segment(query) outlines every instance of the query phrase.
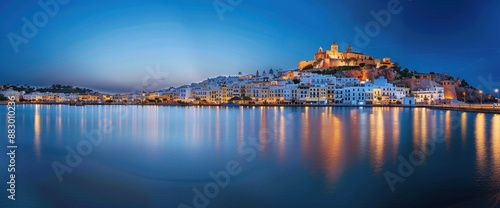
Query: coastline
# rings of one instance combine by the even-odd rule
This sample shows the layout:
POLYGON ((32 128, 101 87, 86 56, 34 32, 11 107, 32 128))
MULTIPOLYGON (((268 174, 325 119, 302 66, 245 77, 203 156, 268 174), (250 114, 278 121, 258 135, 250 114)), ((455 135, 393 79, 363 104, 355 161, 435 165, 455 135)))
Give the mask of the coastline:
MULTIPOLYGON (((189 104, 167 103, 149 104, 127 103, 117 103, 111 104, 105 103, 86 103, 83 105, 89 105, 93 106, 97 105, 110 106, 170 106, 193 107, 224 107, 228 108, 245 107, 334 107, 357 108, 371 108, 376 107, 399 108, 425 108, 442 110, 446 110, 466 112, 487 113, 500 114, 500 104, 461 104, 453 105, 449 104, 435 105, 407 105, 389 104, 385 105, 381 104, 352 105, 342 104, 323 104, 319 105, 311 104, 240 104, 233 106, 225 106, 221 104, 189 104)), ((43 102, 38 103, 15 103, 18 105, 66 105, 70 106, 70 103, 61 103, 43 102)), ((7 105, 7 102, 0 102, 0 105, 7 105)), ((85 107, 83 106, 73 106, 76 107, 85 107)))

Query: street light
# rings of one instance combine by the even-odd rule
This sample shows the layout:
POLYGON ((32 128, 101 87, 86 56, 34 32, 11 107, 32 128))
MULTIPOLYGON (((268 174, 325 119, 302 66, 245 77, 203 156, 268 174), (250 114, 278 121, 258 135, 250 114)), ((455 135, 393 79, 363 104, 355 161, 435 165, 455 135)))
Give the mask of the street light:
POLYGON ((481 96, 480 102, 482 106, 483 98, 483 92, 481 89, 479 92, 481 96))
POLYGON ((494 90, 497 95, 496 100, 497 98, 497 103, 500 102, 499 89, 498 88, 494 90))
POLYGON ((463 92, 464 99, 464 103, 466 103, 466 92, 463 92))

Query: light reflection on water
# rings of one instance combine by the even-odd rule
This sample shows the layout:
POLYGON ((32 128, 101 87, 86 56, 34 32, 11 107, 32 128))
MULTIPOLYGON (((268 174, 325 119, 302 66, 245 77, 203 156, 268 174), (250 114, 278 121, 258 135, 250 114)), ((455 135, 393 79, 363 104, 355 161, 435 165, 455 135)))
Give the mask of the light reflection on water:
MULTIPOLYGON (((175 207, 180 203, 190 202, 193 196, 192 187, 201 187, 212 180, 207 174, 211 171, 223 170, 228 160, 240 161, 244 171, 239 176, 232 178, 229 187, 211 201, 211 206, 236 206, 241 203, 257 206, 280 206, 309 205, 313 207, 338 206, 398 205, 425 206, 436 203, 441 205, 465 199, 487 201, 492 197, 480 198, 496 193, 500 187, 500 115, 455 112, 416 108, 339 108, 317 107, 292 108, 284 107, 245 107, 235 108, 213 107, 121 106, 66 106, 22 105, 18 110, 19 146, 33 151, 24 151, 19 177, 27 182, 18 185, 25 191, 18 194, 26 198, 26 204, 43 201, 42 206, 66 204, 81 202, 88 205, 102 201, 115 206, 130 206, 143 205, 175 207), (66 147, 76 148, 79 141, 86 139, 81 132, 101 129, 106 122, 112 125, 112 133, 103 134, 103 142, 70 174, 66 174, 64 183, 58 183, 50 164, 54 161, 64 162, 67 152, 66 147), (434 152, 424 158, 424 164, 415 168, 415 173, 397 186, 397 191, 392 193, 386 183, 384 176, 385 171, 397 172, 399 155, 407 158, 412 150, 421 150, 426 154, 430 144, 441 135, 444 142, 436 144, 434 152), (255 138, 263 148, 252 162, 246 162, 246 156, 239 153, 238 148, 255 138), (85 187, 104 187, 99 196, 85 187), (53 194, 46 194, 34 191, 49 186, 53 194), (441 198, 429 197, 438 193, 446 197, 441 198), (122 188, 116 192, 103 190, 115 190, 117 185, 122 188), (121 114, 127 117, 120 120, 121 114), (361 195, 364 200, 357 200, 361 195), (415 195, 420 199, 415 202, 415 195)), ((5 128, 5 121, 0 121, 1 128, 5 128)))

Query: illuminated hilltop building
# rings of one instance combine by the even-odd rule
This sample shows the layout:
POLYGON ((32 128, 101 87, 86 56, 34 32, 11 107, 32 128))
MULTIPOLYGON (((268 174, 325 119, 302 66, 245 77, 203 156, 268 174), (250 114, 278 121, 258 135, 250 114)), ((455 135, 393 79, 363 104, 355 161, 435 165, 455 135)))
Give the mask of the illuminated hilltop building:
POLYGON ((356 52, 352 52, 352 48, 349 44, 346 49, 346 52, 341 52, 338 50, 338 46, 335 41, 331 46, 331 50, 327 50, 325 51, 320 47, 318 51, 314 56, 314 60, 306 61, 300 61, 298 66, 301 70, 305 68, 313 68, 318 69, 334 67, 343 66, 358 66, 362 63, 368 66, 370 65, 378 68, 384 66, 390 69, 393 65, 391 62, 390 58, 383 58, 381 62, 380 59, 375 59, 371 56, 356 52))

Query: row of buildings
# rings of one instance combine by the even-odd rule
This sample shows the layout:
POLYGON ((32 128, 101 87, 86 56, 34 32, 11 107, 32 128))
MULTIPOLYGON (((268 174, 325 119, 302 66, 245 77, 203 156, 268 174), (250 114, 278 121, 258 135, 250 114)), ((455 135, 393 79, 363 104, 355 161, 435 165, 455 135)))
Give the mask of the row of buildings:
POLYGON ((414 104, 419 103, 436 104, 445 102, 445 88, 431 80, 427 82, 432 83, 425 88, 415 88, 402 83, 396 84, 390 83, 383 77, 372 80, 361 81, 352 77, 337 77, 330 75, 323 75, 301 70, 282 72, 271 72, 262 76, 255 75, 221 76, 214 78, 210 78, 201 82, 162 90, 155 92, 149 92, 122 94, 103 94, 99 93, 85 94, 43 93, 37 92, 27 93, 10 90, 0 92, 7 96, 14 95, 21 100, 29 102, 75 102, 98 103, 175 103, 212 104, 234 103, 243 104, 347 104, 352 105, 375 104, 414 104))
POLYGON ((313 73, 306 71, 288 71, 288 72, 275 75, 265 76, 249 76, 219 77, 205 80, 201 82, 161 91, 160 94, 168 94, 175 100, 184 102, 216 104, 227 103, 283 104, 347 104, 352 105, 375 104, 404 104, 406 99, 408 104, 422 103, 429 104, 445 103, 444 88, 437 83, 431 87, 413 90, 405 84, 394 84, 390 83, 383 77, 370 81, 361 81, 357 78, 347 77, 337 77, 330 75, 322 75, 313 73))
POLYGON ((8 90, 0 91, 0 95, 1 94, 5 96, 14 96, 17 101, 31 102, 48 103, 70 103, 74 102, 97 103, 134 103, 155 102, 160 103, 167 100, 165 97, 160 96, 158 92, 139 93, 123 94, 113 94, 93 93, 85 94, 63 93, 41 92, 36 92, 26 93, 22 91, 15 91, 10 89, 8 90))

